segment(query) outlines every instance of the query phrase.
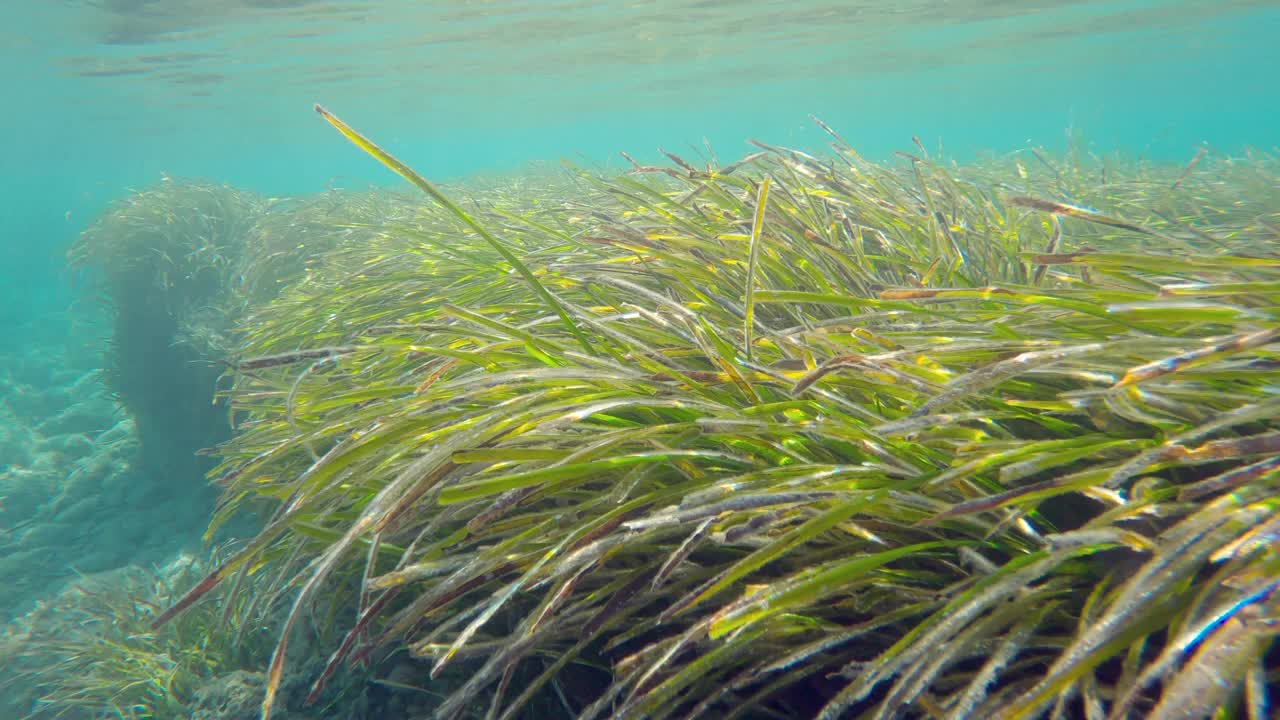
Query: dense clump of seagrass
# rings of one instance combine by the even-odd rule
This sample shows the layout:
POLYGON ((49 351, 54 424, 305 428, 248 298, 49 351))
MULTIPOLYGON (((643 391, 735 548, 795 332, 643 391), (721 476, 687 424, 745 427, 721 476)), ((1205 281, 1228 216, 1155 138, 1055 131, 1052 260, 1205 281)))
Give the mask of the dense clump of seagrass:
POLYGON ((193 451, 226 438, 224 414, 212 409, 208 398, 223 368, 211 359, 223 350, 220 337, 239 320, 228 308, 234 294, 227 292, 238 273, 250 229, 270 204, 264 199, 231 187, 166 179, 156 186, 135 192, 113 203, 81 236, 67 254, 72 269, 83 271, 112 318, 112 332, 105 358, 105 383, 134 417, 142 443, 141 465, 153 476, 168 476, 170 488, 190 491, 210 465, 198 463, 193 451))
POLYGON ((210 466, 197 462, 195 451, 226 438, 226 411, 209 403, 232 349, 226 335, 243 321, 248 309, 264 304, 305 272, 308 258, 319 256, 342 241, 361 238, 373 217, 383 229, 393 217, 383 208, 394 201, 363 193, 327 193, 295 201, 264 197, 224 185, 166 177, 156 185, 133 192, 113 203, 77 240, 68 253, 69 265, 89 281, 86 285, 111 315, 113 327, 105 358, 105 381, 136 421, 143 448, 142 464, 151 477, 162 477, 172 493, 185 495, 210 466))
POLYGON ((959 169, 920 152, 891 167, 868 163, 835 134, 829 158, 768 146, 736 163, 682 160, 609 178, 574 169, 555 191, 519 185, 448 196, 322 109, 323 116, 359 147, 421 187, 432 199, 357 242, 340 242, 274 301, 255 308, 242 327, 241 359, 231 395, 237 427, 217 474, 227 493, 215 524, 245 504, 271 500, 277 509, 263 531, 158 620, 161 625, 246 568, 287 576, 298 590, 269 671, 263 715, 270 715, 300 621, 323 595, 358 578, 347 635, 315 682, 314 698, 342 667, 406 650, 439 671, 465 662, 470 679, 442 691, 438 717, 515 717, 534 700, 553 696, 564 715, 583 718, 814 717, 1184 717, 1225 703, 1261 719, 1278 682, 1271 651, 1280 602, 1280 472, 1280 191, 1274 158, 1205 159, 1187 170, 1034 153, 959 169))

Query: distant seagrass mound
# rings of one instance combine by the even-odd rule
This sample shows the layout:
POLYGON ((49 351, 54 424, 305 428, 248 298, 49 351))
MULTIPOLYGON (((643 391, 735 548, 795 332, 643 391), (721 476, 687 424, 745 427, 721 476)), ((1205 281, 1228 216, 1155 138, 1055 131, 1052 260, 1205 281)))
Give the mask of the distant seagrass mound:
POLYGON ((153 504, 195 504, 208 510, 214 498, 203 475, 213 466, 200 452, 228 438, 231 426, 225 402, 216 392, 217 383, 232 358, 236 341, 229 334, 253 306, 264 304, 305 267, 306 261, 351 232, 338 226, 328 214, 336 209, 349 210, 325 195, 291 202, 265 198, 227 186, 166 178, 155 186, 134 192, 112 204, 81 236, 68 253, 69 265, 87 279, 112 320, 104 361, 104 382, 137 425, 139 480, 147 489, 140 500, 153 504))
POLYGON ((191 494, 206 493, 203 476, 209 465, 194 453, 227 438, 226 413, 214 401, 214 385, 222 370, 219 360, 225 331, 237 320, 242 300, 230 292, 240 271, 252 226, 269 204, 251 193, 206 183, 167 180, 114 202, 81 236, 68 253, 71 267, 87 271, 114 323, 105 359, 106 383, 135 420, 141 445, 140 469, 151 480, 152 502, 180 502, 191 494))

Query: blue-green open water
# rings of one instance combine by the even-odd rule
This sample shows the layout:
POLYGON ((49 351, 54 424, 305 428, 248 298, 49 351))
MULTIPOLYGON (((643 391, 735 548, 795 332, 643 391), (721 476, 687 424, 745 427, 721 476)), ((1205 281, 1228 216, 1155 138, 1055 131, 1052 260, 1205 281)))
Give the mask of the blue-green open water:
MULTIPOLYGON (((333 134, 311 109, 320 102, 435 180, 517 170, 530 164, 565 159, 621 168, 620 150, 642 161, 659 160, 658 147, 693 155, 708 142, 724 159, 744 155, 749 140, 821 150, 826 136, 809 119, 822 118, 872 160, 913 148, 913 138, 963 160, 1035 147, 1064 150, 1070 136, 1099 153, 1185 164, 1202 146, 1219 155, 1275 150, 1280 141, 1280 2, 1056 2, 1050 0, 29 0, 8 2, 0 25, 0 581, 21 589, 5 596, 0 620, 23 613, 70 574, 83 549, 108 540, 121 547, 94 555, 92 567, 75 570, 99 572, 130 562, 156 562, 190 542, 200 528, 131 528, 127 533, 66 520, 65 554, 37 541, 42 517, 90 518, 94 507, 153 509, 166 503, 193 503, 183 517, 207 516, 211 495, 67 497, 71 482, 125 472, 129 426, 94 377, 106 328, 65 267, 68 246, 111 201, 164 176, 204 178, 270 196, 301 194, 333 187, 395 186, 398 180, 333 134)), ((141 515, 112 517, 110 528, 152 523, 141 515)))
POLYGON ((872 159, 909 146, 911 137, 944 142, 952 156, 1065 144, 1064 131, 1073 127, 1098 147, 1171 160, 1189 159, 1202 141, 1225 153, 1278 142, 1280 102, 1273 77, 1280 66, 1280 4, 1258 0, 1102 2, 860 1, 487 2, 194 0, 61 0, 12 4, 0 32, 3 120, 0 144, 4 285, 27 303, 60 302, 60 251, 109 199, 166 174, 208 178, 271 194, 307 192, 337 180, 348 186, 392 182, 385 172, 338 142, 309 109, 322 101, 437 180, 578 155, 614 163, 619 150, 650 157, 659 145, 677 152, 706 138, 725 156, 744 152, 750 136, 778 144, 822 146, 823 138, 807 117, 817 114, 872 159))

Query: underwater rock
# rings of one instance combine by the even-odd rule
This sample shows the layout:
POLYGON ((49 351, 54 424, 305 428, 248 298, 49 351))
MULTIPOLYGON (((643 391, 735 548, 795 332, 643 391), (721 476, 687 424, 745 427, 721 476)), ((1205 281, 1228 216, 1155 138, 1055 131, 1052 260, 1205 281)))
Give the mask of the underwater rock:
POLYGON ((73 405, 37 426, 37 431, 46 436, 54 436, 70 434, 99 433, 112 425, 116 408, 110 401, 103 398, 92 398, 73 405))
POLYGON ((61 407, 57 404, 56 390, 45 389, 11 378, 6 382, 0 384, 0 397, 13 414, 21 420, 24 425, 34 418, 40 418, 46 416, 50 407, 61 407))
POLYGON ((70 433, 46 438, 36 446, 40 452, 47 452, 58 453, 68 460, 75 461, 91 454, 94 450, 94 442, 85 433, 70 433))
POLYGON ((9 388, 0 385, 0 467, 11 468, 15 466, 28 466, 32 461, 32 451, 36 442, 36 437, 33 431, 23 423, 9 405, 9 397, 4 391, 9 388))
POLYGON ((12 597, 20 597, 29 596, 39 589, 46 579, 37 574, 32 568, 39 568, 43 561, 40 553, 16 548, 11 545, 0 547, 0 575, 6 579, 0 595, 0 602, 12 597))
POLYGON ((113 426, 97 438, 96 442, 103 444, 112 444, 122 442, 132 442, 136 437, 136 428, 134 422, 130 419, 126 417, 117 421, 113 426))
POLYGON ((9 366, 0 378, 0 522, 0 573, 15 580, 0 586, 0 617, 12 618, 26 611, 35 598, 51 596, 75 572, 98 572, 134 562, 140 548, 149 560, 174 551, 204 520, 195 516, 205 508, 191 508, 187 514, 180 504, 147 502, 157 483, 146 483, 135 469, 139 446, 134 424, 104 389, 101 373, 72 365, 55 351, 34 350, 2 357, 9 366), (41 387, 31 383, 46 380, 60 384, 41 387), (35 364, 54 368, 37 370, 35 364))
POLYGON ((9 365, 12 381, 24 385, 35 387, 54 387, 54 369, 60 364, 57 358, 44 348, 38 346, 24 353, 16 353, 10 357, 9 365))
POLYGON ((31 469, 19 466, 0 470, 0 497, 5 498, 0 506, 0 526, 11 535, 17 535, 35 522, 42 508, 56 490, 59 479, 56 473, 31 469))
POLYGON ((192 720, 256 720, 259 715, 259 710, 265 682, 264 673, 238 670, 213 679, 196 691, 193 711, 191 716, 192 720))

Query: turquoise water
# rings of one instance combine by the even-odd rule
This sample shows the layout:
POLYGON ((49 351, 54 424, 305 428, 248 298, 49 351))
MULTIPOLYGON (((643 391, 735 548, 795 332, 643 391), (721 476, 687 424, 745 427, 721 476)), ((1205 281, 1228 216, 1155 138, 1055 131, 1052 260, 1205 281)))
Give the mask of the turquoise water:
POLYGON ((155 481, 156 468, 130 464, 138 443, 131 421, 100 383, 100 357, 110 326, 66 269, 65 250, 112 200, 166 177, 203 178, 270 196, 305 194, 333 187, 395 186, 398 180, 344 142, 311 109, 320 102, 436 181, 509 171, 568 158, 589 165, 622 167, 621 150, 643 161, 661 161, 659 146, 690 157, 709 145, 724 159, 748 153, 747 139, 821 151, 827 138, 809 119, 817 115, 871 159, 885 159, 919 141, 959 161, 1033 147, 1061 152, 1073 138, 1092 151, 1183 165, 1205 146, 1217 155, 1238 154, 1253 146, 1274 153, 1280 140, 1280 97, 1272 77, 1280 65, 1280 2, 1085 2, 941 1, 789 2, 778 0, 619 2, 204 0, 65 0, 23 3, 0 28, 0 80, 3 84, 0 193, 0 564, 11 586, 0 598, 1 620, 24 613, 76 572, 99 573, 134 563, 162 562, 179 549, 194 549, 214 496, 189 489, 199 476, 155 481))
POLYGON ((60 248, 121 189, 153 182, 162 174, 206 177, 274 195, 390 181, 383 172, 337 142, 309 108, 320 101, 438 179, 579 155, 612 163, 621 149, 643 159, 659 145, 678 151, 707 139, 725 155, 741 154, 747 137, 800 147, 824 142, 806 116, 816 113, 873 159, 909 145, 912 135, 962 158, 979 150, 1007 151, 1035 144, 1058 149, 1071 127, 1099 147, 1172 160, 1188 159, 1202 141, 1223 152, 1276 143, 1280 96, 1271 90, 1280 10, 1275 2, 857 2, 795 3, 754 0, 727 2, 382 2, 70 0, 24 4, 0 30, 0 71, 4 85, 3 214, 5 284, 28 302, 54 296, 60 248))

